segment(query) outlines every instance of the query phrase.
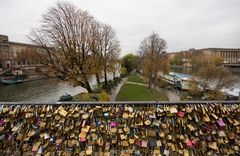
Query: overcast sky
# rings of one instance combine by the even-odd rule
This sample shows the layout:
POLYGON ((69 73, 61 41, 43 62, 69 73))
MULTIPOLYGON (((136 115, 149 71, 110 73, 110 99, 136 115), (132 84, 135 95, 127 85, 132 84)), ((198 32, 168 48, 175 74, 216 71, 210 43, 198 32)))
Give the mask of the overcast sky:
MULTIPOLYGON (((69 0, 74 4, 84 10, 88 10, 90 14, 97 18, 98 20, 111 25, 116 30, 117 36, 121 43, 122 55, 131 52, 135 53, 138 49, 140 42, 146 37, 154 31, 167 41, 168 45, 168 52, 178 51, 193 48, 222 47, 220 48, 240 48, 240 0, 69 0)), ((55 4, 57 0, 0 0, 0 34, 8 35, 11 41, 24 42, 29 42, 26 36, 30 33, 31 29, 40 26, 41 15, 46 12, 47 9, 55 4)))

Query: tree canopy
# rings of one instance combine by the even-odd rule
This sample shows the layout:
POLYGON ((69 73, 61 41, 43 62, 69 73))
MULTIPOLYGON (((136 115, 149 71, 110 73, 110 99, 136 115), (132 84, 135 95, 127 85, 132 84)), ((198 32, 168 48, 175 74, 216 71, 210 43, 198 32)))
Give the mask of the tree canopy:
MULTIPOLYGON (((100 23, 86 11, 77 8, 70 3, 60 1, 53 7, 49 9, 47 13, 43 14, 42 24, 39 28, 33 29, 30 38, 33 42, 39 45, 44 49, 38 57, 41 58, 41 62, 47 66, 50 73, 63 80, 71 82, 75 85, 80 85, 88 90, 88 92, 93 92, 88 81, 90 76, 108 72, 110 67, 116 64, 112 59, 113 57, 115 61, 119 57, 120 49, 119 41, 117 40, 115 32, 110 25, 100 23)), ((107 77, 105 73, 105 79, 107 82, 107 77)))
POLYGON ((167 46, 167 42, 164 39, 160 38, 158 34, 154 33, 152 33, 152 34, 144 39, 141 43, 139 47, 139 51, 138 54, 140 58, 141 66, 142 73, 144 77, 148 80, 148 88, 150 89, 152 84, 157 78, 160 71, 164 72, 168 72, 169 68, 169 65, 168 56, 167 56, 165 51, 167 46))
POLYGON ((121 63, 122 61, 122 66, 126 68, 127 72, 128 73, 132 72, 132 70, 137 68, 137 64, 138 56, 134 55, 130 53, 131 54, 128 54, 123 57, 121 63))

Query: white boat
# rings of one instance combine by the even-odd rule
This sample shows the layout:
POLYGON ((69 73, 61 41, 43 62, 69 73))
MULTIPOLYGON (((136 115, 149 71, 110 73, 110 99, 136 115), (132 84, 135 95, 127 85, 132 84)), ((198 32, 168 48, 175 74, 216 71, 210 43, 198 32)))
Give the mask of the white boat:
POLYGON ((189 84, 191 80, 192 76, 187 74, 178 73, 172 72, 167 73, 169 74, 165 74, 161 73, 160 75, 163 80, 172 85, 174 85, 179 88, 184 90, 188 90, 189 88, 189 84))
POLYGON ((240 89, 238 88, 233 88, 227 89, 229 88, 224 88, 226 89, 223 89, 227 96, 235 98, 238 98, 240 93, 240 89))

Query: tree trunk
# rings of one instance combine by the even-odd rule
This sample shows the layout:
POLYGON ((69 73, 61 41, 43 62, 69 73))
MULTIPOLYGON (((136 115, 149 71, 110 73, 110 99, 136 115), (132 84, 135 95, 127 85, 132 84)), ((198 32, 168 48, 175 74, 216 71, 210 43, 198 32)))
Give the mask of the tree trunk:
POLYGON ((105 82, 105 86, 106 88, 108 84, 107 80, 108 82, 107 77, 107 70, 105 66, 104 69, 104 76, 105 82))
POLYGON ((115 80, 115 72, 113 72, 113 77, 114 83, 116 83, 115 80))
POLYGON ((79 81, 81 87, 85 88, 88 92, 88 93, 92 93, 93 92, 91 88, 90 84, 87 79, 86 81, 82 82, 84 81, 79 81))
POLYGON ((86 80, 84 87, 86 90, 87 88, 88 93, 93 93, 92 89, 91 88, 90 83, 87 81, 86 80))
POLYGON ((149 76, 148 87, 148 89, 152 89, 151 88, 152 79, 151 76, 149 76))
POLYGON ((100 83, 100 79, 98 74, 96 72, 95 77, 96 75, 96 79, 98 86, 100 83))
POLYGON ((206 90, 206 85, 204 85, 202 91, 202 95, 203 97, 206 90))

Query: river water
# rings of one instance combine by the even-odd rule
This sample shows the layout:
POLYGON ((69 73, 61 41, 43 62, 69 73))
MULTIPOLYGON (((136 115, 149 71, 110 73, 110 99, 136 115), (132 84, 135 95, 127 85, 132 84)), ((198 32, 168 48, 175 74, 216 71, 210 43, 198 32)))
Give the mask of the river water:
POLYGON ((43 80, 39 80, 28 82, 17 84, 10 85, 6 86, 0 86, 0 101, 11 102, 17 101, 20 102, 24 102, 22 101, 29 102, 51 102, 58 101, 60 96, 64 95, 64 93, 68 93, 72 95, 79 94, 77 93, 85 91, 85 89, 81 87, 73 87, 69 84, 55 79, 41 79, 43 80))
MULTIPOLYGON (((51 102, 55 102, 59 100, 61 96, 67 93, 74 96, 75 95, 82 92, 86 92, 86 89, 82 87, 74 87, 70 84, 56 79, 41 79, 43 80, 39 80, 28 82, 27 82, 5 86, 0 86, 0 102, 51 102)), ((98 83, 93 75, 89 80, 90 84, 92 88, 98 83)), ((108 74, 108 80, 112 80, 113 79, 113 75, 112 74, 108 74)), ((118 74, 117 72, 116 76, 120 76, 119 72, 118 74)), ((103 79, 99 80, 103 82, 103 79)))

